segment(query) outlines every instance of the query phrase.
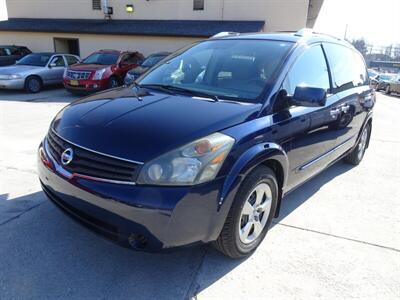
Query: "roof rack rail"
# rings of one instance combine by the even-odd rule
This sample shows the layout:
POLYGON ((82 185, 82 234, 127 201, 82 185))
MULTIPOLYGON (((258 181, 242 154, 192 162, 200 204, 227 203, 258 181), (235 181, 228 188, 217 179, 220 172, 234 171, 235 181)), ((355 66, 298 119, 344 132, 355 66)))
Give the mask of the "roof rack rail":
POLYGON ((211 38, 219 38, 227 36, 236 36, 241 34, 237 32, 221 32, 219 33, 218 33, 212 36, 211 38))
POLYGON ((297 36, 303 37, 304 36, 309 36, 315 33, 313 30, 314 29, 308 28, 304 28, 299 30, 294 34, 297 36))

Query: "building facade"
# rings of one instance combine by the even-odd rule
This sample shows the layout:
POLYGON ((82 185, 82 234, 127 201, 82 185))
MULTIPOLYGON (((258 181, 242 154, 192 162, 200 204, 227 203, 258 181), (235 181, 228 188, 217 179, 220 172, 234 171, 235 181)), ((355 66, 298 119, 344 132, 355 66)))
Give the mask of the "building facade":
POLYGON ((6 0, 8 20, 0 22, 0 44, 26 45, 33 51, 46 51, 69 52, 84 57, 96 50, 105 49, 137 50, 146 55, 159 51, 174 51, 185 45, 210 36, 222 31, 249 32, 260 31, 295 31, 301 28, 313 26, 322 4, 323 0, 159 0, 20 0, 6 0))

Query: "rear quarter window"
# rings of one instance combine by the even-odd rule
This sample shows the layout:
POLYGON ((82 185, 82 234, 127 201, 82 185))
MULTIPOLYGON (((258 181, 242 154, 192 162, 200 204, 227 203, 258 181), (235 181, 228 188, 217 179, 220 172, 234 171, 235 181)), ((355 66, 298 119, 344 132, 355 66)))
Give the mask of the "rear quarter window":
POLYGON ((347 90, 355 87, 360 86, 367 84, 368 75, 366 67, 364 61, 359 53, 351 49, 341 45, 327 43, 323 45, 328 58, 329 63, 333 78, 333 92, 335 93, 347 90))

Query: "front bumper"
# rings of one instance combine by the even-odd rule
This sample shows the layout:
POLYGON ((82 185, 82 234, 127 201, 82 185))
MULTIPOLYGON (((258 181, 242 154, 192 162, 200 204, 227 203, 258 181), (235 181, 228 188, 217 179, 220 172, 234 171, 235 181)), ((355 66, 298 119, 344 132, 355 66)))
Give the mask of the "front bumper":
POLYGON ((9 80, 0 80, 0 89, 23 89, 24 87, 24 79, 13 79, 9 80))
POLYGON ((66 79, 64 79, 63 84, 64 82, 64 87, 68 90, 75 92, 90 93, 99 91, 107 89, 108 85, 108 81, 106 80, 76 80, 74 81, 78 83, 75 85, 73 85, 74 80, 66 79))
MULTIPOLYGON (((223 183, 222 179, 194 187, 160 187, 129 185, 101 182, 78 177, 74 178, 64 177, 60 171, 60 166, 47 155, 44 159, 39 153, 38 160, 38 173, 44 191, 52 202, 77 219, 104 236, 124 246, 129 246, 138 250, 155 251, 199 243, 207 243, 217 238, 225 220, 226 212, 218 209, 218 195, 223 183)), ((41 145, 39 152, 43 150, 41 145)))

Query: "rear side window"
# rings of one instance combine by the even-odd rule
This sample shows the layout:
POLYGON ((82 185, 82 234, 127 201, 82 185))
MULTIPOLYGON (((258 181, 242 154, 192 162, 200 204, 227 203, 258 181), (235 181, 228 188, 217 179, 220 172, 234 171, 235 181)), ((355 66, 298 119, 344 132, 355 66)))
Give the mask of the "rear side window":
POLYGON ((321 46, 313 46, 301 55, 294 64, 287 75, 285 79, 283 84, 283 88, 289 96, 293 96, 296 86, 304 86, 322 88, 328 91, 330 87, 329 77, 328 70, 325 58, 321 46))
POLYGON ((359 54, 353 50, 343 46, 335 44, 331 44, 327 43, 324 46, 330 65, 331 70, 333 77, 333 92, 335 93, 343 91, 362 85, 366 84, 367 79, 368 77, 366 68, 363 60, 359 54))
POLYGON ((10 56, 11 54, 11 50, 8 48, 0 48, 0 56, 10 56))
POLYGON ((78 63, 79 61, 76 57, 72 56, 65 56, 66 60, 68 65, 72 65, 78 63))

